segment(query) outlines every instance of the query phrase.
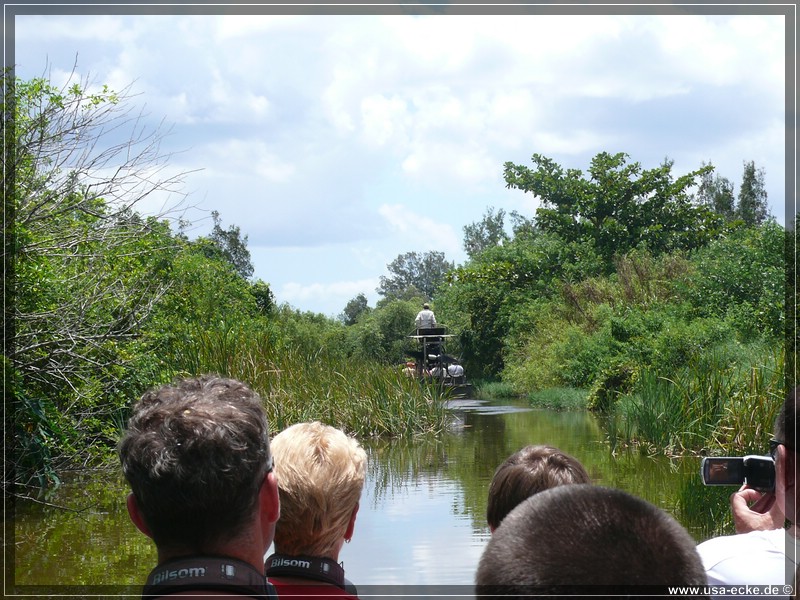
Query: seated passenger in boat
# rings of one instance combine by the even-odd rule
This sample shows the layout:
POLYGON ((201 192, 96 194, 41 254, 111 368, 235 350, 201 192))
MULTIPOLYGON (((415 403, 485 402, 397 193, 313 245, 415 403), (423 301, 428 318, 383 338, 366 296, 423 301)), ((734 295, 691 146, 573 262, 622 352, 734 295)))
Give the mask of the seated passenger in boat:
POLYGON ((415 377, 417 374, 416 363, 412 361, 407 361, 403 368, 403 374, 409 377, 415 377))
POLYGON ((534 595, 556 596, 561 595, 585 596, 594 595, 633 598, 667 594, 669 587, 696 587, 695 595, 701 596, 706 582, 705 571, 691 535, 665 510, 621 490, 585 484, 559 486, 543 491, 525 500, 509 513, 491 537, 481 557, 476 574, 476 596, 483 598, 510 598, 534 595))
POLYGON ((275 552, 265 560, 267 577, 277 590, 279 597, 290 596, 298 599, 323 595, 357 599, 355 586, 346 579, 338 558, 343 545, 352 538, 366 473, 366 454, 357 441, 338 429, 319 422, 295 424, 276 436, 271 443, 282 513, 276 525, 274 540, 275 552))
POLYGON ((555 447, 547 445, 529 445, 508 457, 495 471, 489 489, 487 508, 487 520, 492 533, 498 527, 506 515, 525 499, 541 491, 562 485, 591 483, 591 479, 580 461, 555 447))
POLYGON ((447 368, 447 374, 451 379, 453 383, 461 384, 465 382, 465 374, 464 369, 462 365, 455 363, 451 363, 447 368))

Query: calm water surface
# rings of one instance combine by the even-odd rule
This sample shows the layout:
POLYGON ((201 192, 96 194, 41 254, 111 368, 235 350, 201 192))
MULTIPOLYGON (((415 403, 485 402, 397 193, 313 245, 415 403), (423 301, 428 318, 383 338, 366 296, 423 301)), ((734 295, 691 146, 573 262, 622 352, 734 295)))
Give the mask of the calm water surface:
MULTIPOLYGON (((493 470, 509 455, 527 444, 552 444, 579 458, 597 484, 622 488, 645 498, 675 515, 699 541, 708 536, 701 518, 688 518, 682 508, 687 493, 696 495, 697 459, 678 461, 649 458, 636 453, 613 455, 604 440, 602 425, 594 415, 584 412, 559 412, 529 409, 524 402, 512 402, 452 401, 453 430, 444 436, 365 443, 369 458, 368 476, 352 542, 345 546, 341 555, 348 578, 360 585, 383 584, 427 585, 471 584, 478 560, 490 534, 485 522, 486 496, 493 470)), ((155 552, 149 540, 140 534, 129 521, 125 508, 126 486, 114 474, 81 474, 46 500, 71 510, 27 502, 18 504, 15 521, 15 581, 17 585, 127 585, 140 583, 155 563, 155 552)))

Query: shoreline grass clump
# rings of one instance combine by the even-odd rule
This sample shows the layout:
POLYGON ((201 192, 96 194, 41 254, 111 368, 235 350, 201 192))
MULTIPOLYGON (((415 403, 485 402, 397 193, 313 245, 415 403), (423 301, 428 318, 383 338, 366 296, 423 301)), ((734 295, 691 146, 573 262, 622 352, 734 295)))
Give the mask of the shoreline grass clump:
POLYGON ((719 455, 729 453, 765 453, 774 420, 784 395, 784 350, 776 349, 757 358, 741 351, 735 361, 727 351, 710 352, 701 360, 668 376, 661 375, 652 369, 643 370, 633 391, 619 399, 614 406, 609 421, 609 439, 613 447, 620 445, 636 445, 653 452, 657 451, 669 455, 700 454, 719 455))
POLYGON ((519 396, 511 383, 498 381, 484 381, 476 385, 476 397, 483 400, 492 399, 508 399, 515 398, 519 396))
POLYGON ((380 363, 353 359, 329 353, 322 349, 314 351, 284 347, 265 331, 260 335, 245 328, 229 328, 217 332, 207 331, 195 337, 182 351, 182 365, 185 373, 192 375, 209 372, 242 380, 252 386, 263 398, 272 429, 277 432, 295 423, 316 419, 340 428, 359 438, 442 432, 447 426, 447 411, 435 387, 421 384, 416 379, 405 376, 400 369, 380 363))
POLYGON ((527 395, 532 407, 562 411, 575 410, 587 410, 587 402, 588 392, 584 390, 573 388, 555 387, 531 392, 527 395))

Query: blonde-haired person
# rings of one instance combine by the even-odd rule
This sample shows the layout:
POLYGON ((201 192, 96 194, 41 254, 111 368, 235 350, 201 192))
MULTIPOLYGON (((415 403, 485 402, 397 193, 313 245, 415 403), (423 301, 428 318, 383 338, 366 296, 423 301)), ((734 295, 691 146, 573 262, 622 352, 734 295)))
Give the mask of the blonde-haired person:
POLYGON ((308 422, 291 426, 274 437, 271 444, 281 504, 281 514, 276 527, 274 540, 275 552, 266 561, 267 576, 278 592, 298 598, 323 595, 357 598, 355 588, 345 577, 338 559, 342 546, 352 538, 366 473, 366 454, 357 441, 340 430, 319 422, 308 422))

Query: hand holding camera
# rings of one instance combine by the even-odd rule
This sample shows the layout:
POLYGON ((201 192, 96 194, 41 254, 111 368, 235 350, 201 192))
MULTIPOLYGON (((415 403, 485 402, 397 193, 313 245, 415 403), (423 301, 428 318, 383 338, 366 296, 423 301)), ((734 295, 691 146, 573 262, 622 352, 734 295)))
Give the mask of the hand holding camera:
POLYGON ((757 530, 771 530, 783 527, 785 518, 776 500, 775 494, 771 492, 762 493, 745 485, 729 497, 736 533, 746 533, 757 530))
POLYGON ((704 457, 701 462, 701 473, 704 485, 740 485, 745 484, 750 488, 763 492, 773 492, 775 488, 775 465, 772 456, 748 455, 743 457, 704 457))
POLYGON ((741 485, 740 489, 730 496, 731 510, 737 534, 758 530, 769 530, 783 527, 784 517, 776 501, 774 492, 775 486, 775 464, 771 456, 748 455, 743 457, 705 457, 701 463, 701 473, 704 485, 741 485))

